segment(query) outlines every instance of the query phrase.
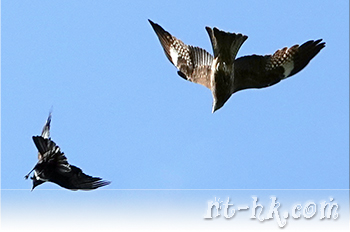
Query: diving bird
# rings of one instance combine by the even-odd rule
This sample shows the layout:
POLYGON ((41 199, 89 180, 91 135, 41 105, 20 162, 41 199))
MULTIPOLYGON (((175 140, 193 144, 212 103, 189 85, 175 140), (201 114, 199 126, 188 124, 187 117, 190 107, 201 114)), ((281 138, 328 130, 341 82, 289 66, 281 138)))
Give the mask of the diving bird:
POLYGON ((205 50, 201 48, 187 45, 166 31, 159 25, 149 20, 150 23, 156 33, 166 55, 169 60, 178 70, 178 75, 186 80, 203 85, 211 90, 213 98, 212 111, 213 113, 222 107, 234 92, 251 88, 261 88, 268 87, 301 71, 310 61, 314 57, 326 46, 322 39, 308 41, 301 45, 295 45, 289 48, 286 47, 276 51, 273 55, 253 55, 236 58, 237 53, 242 45, 248 37, 245 35, 221 31, 215 27, 214 28, 206 27, 212 45, 214 57, 205 50))
POLYGON ((79 168, 75 166, 69 164, 65 155, 50 137, 51 111, 42 131, 41 136, 32 136, 34 143, 38 150, 38 161, 34 168, 24 177, 27 179, 32 171, 34 171, 34 175, 30 178, 34 181, 33 182, 32 190, 39 185, 47 181, 55 183, 64 188, 72 190, 90 190, 98 188, 107 185, 111 183, 110 181, 105 181, 98 177, 94 177, 87 175, 79 168))

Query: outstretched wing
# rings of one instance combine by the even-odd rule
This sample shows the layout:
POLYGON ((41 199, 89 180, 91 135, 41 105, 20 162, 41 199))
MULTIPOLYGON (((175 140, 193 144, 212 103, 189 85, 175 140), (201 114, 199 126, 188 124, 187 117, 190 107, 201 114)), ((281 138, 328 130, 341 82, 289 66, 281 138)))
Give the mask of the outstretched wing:
POLYGON ((281 80, 289 77, 301 71, 310 61, 314 57, 319 53, 321 49, 325 47, 325 43, 321 39, 315 41, 311 40, 301 45, 295 45, 289 48, 286 47, 276 51, 273 55, 257 56, 259 55, 246 56, 238 58, 234 63, 235 66, 234 79, 235 92, 243 89, 252 88, 262 88, 270 86, 277 83, 281 80))
POLYGON ((168 32, 164 30, 161 26, 149 20, 149 21, 157 35, 167 57, 172 64, 178 68, 178 74, 185 79, 190 81, 196 83, 200 84, 210 89, 211 88, 210 83, 211 65, 214 58, 208 52, 201 48, 197 47, 190 46, 185 44, 180 40, 173 36, 168 32))
POLYGON ((70 178, 69 178, 67 183, 57 183, 59 184, 63 187, 73 190, 79 190, 77 189, 86 190, 90 190, 95 189, 109 184, 112 182, 102 180, 102 178, 98 177, 94 177, 84 174, 81 169, 75 166, 71 165, 72 170, 71 171, 68 175, 70 175, 70 178))
POLYGON ((39 162, 54 164, 54 165, 58 171, 63 172, 69 172, 71 169, 70 165, 68 162, 66 157, 63 152, 61 152, 60 148, 51 139, 40 137, 42 136, 32 136, 33 140, 38 150, 39 154, 39 162))
POLYGON ((41 136, 44 138, 49 138, 50 136, 50 129, 51 117, 51 113, 52 113, 50 110, 48 118, 42 130, 41 136))

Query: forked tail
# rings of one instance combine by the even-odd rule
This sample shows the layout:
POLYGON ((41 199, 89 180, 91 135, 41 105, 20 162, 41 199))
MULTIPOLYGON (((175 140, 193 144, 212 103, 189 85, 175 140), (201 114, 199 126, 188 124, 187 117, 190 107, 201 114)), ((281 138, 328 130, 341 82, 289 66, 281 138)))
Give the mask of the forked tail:
POLYGON ((214 58, 215 57, 221 56, 222 59, 227 61, 228 62, 232 62, 234 61, 239 49, 248 37, 245 35, 233 33, 225 32, 218 29, 214 27, 213 29, 209 27, 205 27, 208 33, 211 40, 212 45, 214 54, 214 58))

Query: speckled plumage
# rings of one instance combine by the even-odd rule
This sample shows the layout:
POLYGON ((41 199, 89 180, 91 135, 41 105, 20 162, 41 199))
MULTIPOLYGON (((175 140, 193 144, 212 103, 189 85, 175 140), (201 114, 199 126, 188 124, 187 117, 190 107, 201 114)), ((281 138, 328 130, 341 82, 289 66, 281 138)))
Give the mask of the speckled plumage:
POLYGON ((264 88, 275 84, 282 80, 295 74, 303 69, 310 61, 314 57, 318 54, 321 49, 325 47, 325 43, 320 39, 315 41, 311 40, 301 45, 295 45, 289 48, 286 47, 277 51, 272 55, 255 55, 245 56, 235 59, 240 48, 248 37, 244 35, 240 34, 225 32, 215 28, 205 27, 208 33, 213 47, 214 57, 202 48, 187 45, 166 31, 159 25, 149 20, 160 41, 167 58, 178 68, 178 74, 183 78, 192 82, 200 84, 210 89, 213 96, 213 105, 212 112, 214 112, 222 107, 234 92, 250 88, 264 88))

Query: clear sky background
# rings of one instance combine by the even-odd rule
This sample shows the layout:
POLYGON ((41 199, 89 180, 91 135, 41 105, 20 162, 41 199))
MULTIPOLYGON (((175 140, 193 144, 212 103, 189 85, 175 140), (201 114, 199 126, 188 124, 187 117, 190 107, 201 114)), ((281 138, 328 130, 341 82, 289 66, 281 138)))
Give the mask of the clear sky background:
MULTIPOLYGON (((112 181, 111 185, 102 189, 121 189, 349 189, 349 1, 201 1, 130 1, 53 1, 2 1, 1 20, 1 190, 16 189, 10 195, 23 197, 33 204, 41 202, 35 192, 30 193, 32 183, 23 179, 37 161, 37 152, 31 137, 40 134, 51 107, 53 107, 51 137, 61 148, 70 163, 83 169, 85 173, 112 181), (237 56, 256 54, 271 54, 281 48, 321 38, 326 42, 326 46, 300 73, 269 88, 240 91, 232 96, 223 108, 211 114, 212 98, 210 91, 203 86, 186 81, 177 75, 176 68, 167 60, 156 35, 146 19, 151 19, 187 44, 202 47, 212 54, 210 41, 204 26, 217 27, 222 30, 249 35, 237 56)), ((97 196, 101 191, 94 193, 57 191, 41 192, 47 189, 61 189, 56 185, 46 183, 37 188, 42 194, 85 196, 97 196)))

